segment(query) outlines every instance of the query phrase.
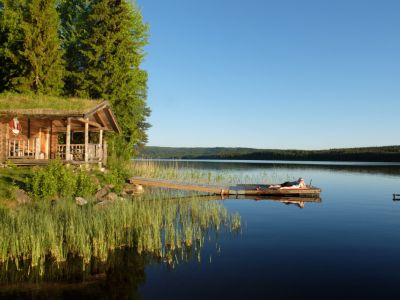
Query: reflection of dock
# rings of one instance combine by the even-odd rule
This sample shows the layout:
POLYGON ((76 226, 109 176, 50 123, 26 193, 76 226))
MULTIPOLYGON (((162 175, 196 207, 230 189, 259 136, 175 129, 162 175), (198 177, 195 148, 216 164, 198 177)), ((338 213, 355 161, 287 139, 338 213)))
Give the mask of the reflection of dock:
MULTIPOLYGON (((216 201, 221 200, 237 200, 235 199, 244 200, 253 200, 257 202, 266 201, 278 202, 287 205, 295 205, 300 208, 304 208, 306 203, 321 203, 322 201, 320 197, 309 197, 311 198, 303 197, 291 197, 269 196, 263 196, 231 195, 222 195, 218 196, 203 196, 198 199, 216 201)), ((187 199, 192 199, 191 197, 187 199)))
POLYGON ((288 205, 296 205, 300 208, 304 208, 305 204, 308 203, 320 203, 322 198, 318 197, 290 197, 268 196, 254 196, 238 195, 240 196, 232 197, 227 198, 230 199, 245 199, 259 201, 273 201, 282 203, 288 205))
POLYGON ((321 191, 319 188, 313 187, 290 189, 268 188, 268 185, 257 185, 243 184, 227 187, 222 186, 198 184, 184 183, 175 181, 156 179, 152 179, 140 177, 134 177, 129 180, 131 184, 170 189, 174 189, 192 191, 202 192, 220 195, 241 195, 264 196, 281 196, 314 198, 318 198, 321 191))

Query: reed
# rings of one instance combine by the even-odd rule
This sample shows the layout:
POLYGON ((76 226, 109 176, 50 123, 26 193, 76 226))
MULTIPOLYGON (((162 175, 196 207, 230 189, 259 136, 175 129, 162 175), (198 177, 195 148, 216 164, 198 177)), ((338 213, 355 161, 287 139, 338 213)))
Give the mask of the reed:
POLYGON ((240 217, 236 214, 229 214, 224 206, 217 202, 213 201, 202 200, 195 197, 180 199, 167 192, 153 192, 139 199, 118 201, 106 207, 100 207, 92 203, 84 207, 79 207, 71 200, 60 200, 52 204, 48 202, 42 201, 12 209, 0 208, 0 262, 4 265, 14 264, 18 267, 21 262, 35 268, 41 268, 45 265, 46 259, 50 258, 58 263, 65 262, 70 255, 82 257, 84 267, 94 258, 103 262, 107 260, 110 252, 120 248, 129 247, 140 253, 149 253, 157 257, 163 258, 172 263, 192 250, 196 251, 200 249, 207 238, 223 229, 229 232, 235 232, 240 229, 240 217))
POLYGON ((139 176, 149 178, 155 178, 173 180, 182 181, 190 183, 209 184, 228 185, 254 183, 267 183, 280 182, 293 179, 291 177, 287 176, 283 178, 278 176, 276 172, 258 172, 254 174, 244 174, 243 172, 237 173, 226 170, 208 170, 193 168, 188 162, 172 161, 158 161, 141 159, 143 160, 134 160, 130 166, 130 172, 131 176, 139 176))

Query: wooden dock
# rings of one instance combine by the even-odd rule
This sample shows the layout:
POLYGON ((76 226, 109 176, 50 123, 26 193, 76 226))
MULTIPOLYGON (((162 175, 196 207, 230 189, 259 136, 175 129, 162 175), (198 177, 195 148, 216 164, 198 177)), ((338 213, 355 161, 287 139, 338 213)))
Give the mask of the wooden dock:
POLYGON ((220 195, 241 195, 264 196, 274 196, 305 197, 319 197, 321 190, 316 187, 310 187, 298 189, 290 189, 268 188, 268 185, 241 184, 234 186, 223 186, 185 183, 174 181, 158 179, 152 179, 140 177, 134 177, 129 180, 130 183, 144 186, 171 189, 194 191, 220 195))

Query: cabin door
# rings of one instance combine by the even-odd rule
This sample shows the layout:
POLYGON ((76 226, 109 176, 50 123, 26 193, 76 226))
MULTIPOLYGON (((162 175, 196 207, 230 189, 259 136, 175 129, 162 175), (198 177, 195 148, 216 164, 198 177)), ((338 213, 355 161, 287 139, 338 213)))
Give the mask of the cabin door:
POLYGON ((49 159, 50 137, 50 133, 48 130, 44 131, 40 130, 38 145, 40 150, 39 158, 42 159, 49 159))

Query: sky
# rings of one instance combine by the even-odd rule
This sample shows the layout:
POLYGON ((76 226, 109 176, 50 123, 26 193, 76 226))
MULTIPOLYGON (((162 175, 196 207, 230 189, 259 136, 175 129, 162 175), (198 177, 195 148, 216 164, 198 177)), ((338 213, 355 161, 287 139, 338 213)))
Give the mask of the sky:
POLYGON ((148 90, 148 104, 152 111, 149 122, 153 126, 148 130, 149 146, 193 147, 246 147, 272 149, 323 149, 349 147, 400 145, 400 1, 378 0, 241 0, 136 0, 144 19, 150 26, 149 44, 145 49, 147 55, 142 66, 149 73, 148 90))

